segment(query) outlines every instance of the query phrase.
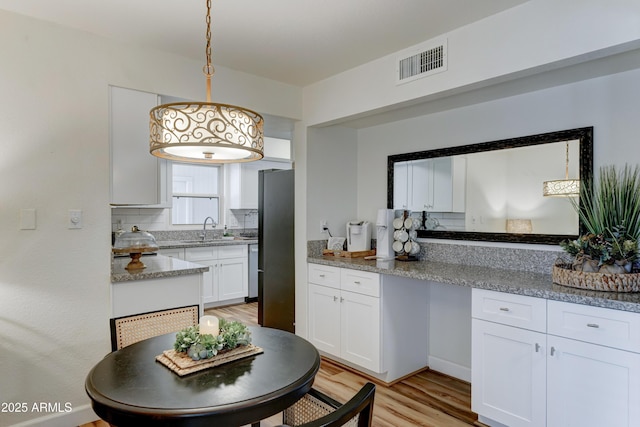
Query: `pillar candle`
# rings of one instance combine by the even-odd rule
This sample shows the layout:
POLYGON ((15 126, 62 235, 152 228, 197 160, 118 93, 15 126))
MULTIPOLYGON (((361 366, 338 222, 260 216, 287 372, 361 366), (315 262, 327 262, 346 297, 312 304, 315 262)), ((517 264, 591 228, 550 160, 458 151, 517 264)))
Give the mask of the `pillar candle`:
POLYGON ((200 334, 210 334, 214 336, 214 337, 219 335, 219 321, 218 317, 206 315, 201 317, 199 323, 199 328, 200 334))

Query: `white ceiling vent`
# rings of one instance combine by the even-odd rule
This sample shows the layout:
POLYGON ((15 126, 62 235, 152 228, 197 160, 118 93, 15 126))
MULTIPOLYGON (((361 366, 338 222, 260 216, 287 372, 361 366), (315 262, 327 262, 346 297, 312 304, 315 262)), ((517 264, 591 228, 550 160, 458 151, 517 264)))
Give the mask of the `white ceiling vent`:
POLYGON ((396 72, 396 83, 401 84, 441 72, 447 70, 447 39, 442 39, 423 45, 402 52, 398 57, 396 72))

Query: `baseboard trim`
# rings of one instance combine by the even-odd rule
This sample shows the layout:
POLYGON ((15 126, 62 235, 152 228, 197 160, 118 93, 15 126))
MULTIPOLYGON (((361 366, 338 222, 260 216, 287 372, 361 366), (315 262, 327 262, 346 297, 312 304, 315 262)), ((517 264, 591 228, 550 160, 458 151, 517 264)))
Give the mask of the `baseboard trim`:
POLYGON ((73 408, 70 412, 62 413, 49 414, 45 416, 37 418, 27 421, 12 425, 11 427, 66 427, 77 426, 95 421, 99 419, 93 410, 90 404, 86 404, 78 407, 73 408))
POLYGON ((438 358, 434 356, 429 356, 429 368, 433 370, 447 375, 470 383, 471 381, 471 369, 467 367, 453 363, 450 361, 438 358))

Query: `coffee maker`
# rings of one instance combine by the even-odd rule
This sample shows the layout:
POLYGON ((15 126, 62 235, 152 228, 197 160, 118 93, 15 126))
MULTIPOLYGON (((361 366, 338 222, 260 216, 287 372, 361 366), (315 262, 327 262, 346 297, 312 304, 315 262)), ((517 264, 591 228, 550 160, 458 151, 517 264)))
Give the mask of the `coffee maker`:
POLYGON ((367 221, 351 221, 346 224, 347 240, 347 251, 365 251, 371 249, 371 224, 367 221))

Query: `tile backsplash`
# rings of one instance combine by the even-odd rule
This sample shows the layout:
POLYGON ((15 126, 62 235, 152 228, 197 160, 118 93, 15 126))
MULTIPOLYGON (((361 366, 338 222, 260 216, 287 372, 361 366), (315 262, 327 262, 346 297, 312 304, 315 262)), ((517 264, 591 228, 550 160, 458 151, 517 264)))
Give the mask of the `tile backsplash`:
MULTIPOLYGON (((200 224, 189 226, 173 226, 171 223, 171 210, 159 208, 158 209, 148 208, 114 208, 111 212, 112 232, 120 229, 128 231, 135 225, 145 231, 182 230, 186 228, 191 229, 198 229, 203 226, 200 224)), ((225 218, 218 227, 221 228, 226 224, 229 230, 236 232, 242 232, 248 229, 256 229, 258 226, 258 211, 254 209, 226 210, 225 218)))

